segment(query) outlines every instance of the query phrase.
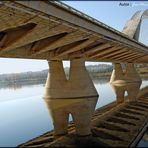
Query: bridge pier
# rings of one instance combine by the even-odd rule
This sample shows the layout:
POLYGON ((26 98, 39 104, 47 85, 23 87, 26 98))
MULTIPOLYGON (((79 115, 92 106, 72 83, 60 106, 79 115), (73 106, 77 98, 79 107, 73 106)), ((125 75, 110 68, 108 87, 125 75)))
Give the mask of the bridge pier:
POLYGON ((44 98, 50 114, 52 118, 54 127, 55 134, 55 137, 59 137, 59 136, 67 134, 68 120, 69 114, 71 114, 76 128, 76 134, 79 136, 86 136, 91 134, 90 129, 91 118, 94 112, 96 104, 98 98, 98 94, 90 77, 85 67, 85 61, 81 59, 70 60, 70 70, 69 79, 66 79, 63 66, 61 61, 50 61, 48 62, 49 66, 49 71, 47 80, 45 88, 45 93, 44 98))
POLYGON ((129 62, 126 66, 126 70, 124 73, 123 71, 120 63, 114 63, 114 69, 111 76, 110 83, 110 84, 116 95, 117 103, 121 103, 125 101, 125 99, 126 97, 126 101, 132 102, 137 100, 136 99, 136 98, 142 81, 134 66, 134 64, 130 63, 129 62), (126 90, 128 94, 127 98, 126 96, 125 98, 125 94, 126 90))
POLYGON ((120 63, 114 63, 114 68, 111 76, 110 83, 119 83, 117 84, 122 83, 128 83, 141 82, 141 79, 135 68, 133 63, 127 63, 126 66, 126 70, 124 73, 123 71, 120 63))
POLYGON ((123 73, 122 68, 120 63, 114 63, 114 68, 110 79, 110 83, 122 83, 123 77, 124 76, 123 73))
POLYGON ((133 63, 128 63, 126 68, 126 72, 125 73, 124 78, 126 82, 131 82, 132 83, 137 82, 135 83, 141 82, 141 79, 135 68, 133 63))

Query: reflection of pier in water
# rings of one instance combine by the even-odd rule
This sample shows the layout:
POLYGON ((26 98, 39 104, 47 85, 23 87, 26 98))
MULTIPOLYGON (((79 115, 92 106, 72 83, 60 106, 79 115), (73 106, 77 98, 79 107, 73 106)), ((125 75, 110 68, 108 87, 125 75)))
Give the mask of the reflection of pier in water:
POLYGON ((79 135, 89 135, 90 133, 90 128, 91 118, 94 112, 97 101, 98 100, 97 97, 92 98, 91 96, 91 98, 87 98, 67 99, 49 99, 51 100, 46 99, 45 101, 48 109, 50 113, 53 120, 54 127, 55 132, 58 136, 60 135, 67 134, 67 128, 68 124, 69 114, 71 114, 76 127, 76 134, 79 135))
MULTIPOLYGON (((70 133, 54 141, 53 132, 49 132, 35 139, 28 142, 21 146, 29 146, 42 147, 46 146, 53 147, 75 147, 84 146, 88 147, 93 145, 93 147, 97 147, 101 145, 106 146, 118 146, 123 147, 134 146, 139 138, 139 134, 144 132, 142 129, 146 126, 148 117, 148 87, 143 88, 139 91, 140 85, 136 84, 122 85, 111 85, 117 97, 117 101, 96 110, 92 120, 91 126, 92 136, 84 137, 75 137, 75 127, 73 121, 68 127, 68 132, 70 133), (123 90, 128 92, 128 95, 121 99, 118 90, 123 90), (132 102, 134 95, 138 94, 137 101, 133 101, 132 102), (134 93, 130 94, 131 90, 134 93), (131 89, 135 88, 135 90, 131 89)), ((45 100, 50 113, 57 114, 59 121, 61 116, 63 117, 63 112, 67 113, 71 113, 76 111, 79 114, 83 114, 82 110, 87 106, 87 103, 91 100, 78 99, 79 100, 70 99, 66 100, 66 98, 63 103, 62 100, 59 99, 55 100, 51 100, 51 102, 45 100), (69 106, 70 108, 71 111, 69 111, 69 106)), ((92 100, 92 104, 95 103, 95 99, 94 102, 92 100)), ((84 121, 82 118, 81 120, 83 123, 84 121)))

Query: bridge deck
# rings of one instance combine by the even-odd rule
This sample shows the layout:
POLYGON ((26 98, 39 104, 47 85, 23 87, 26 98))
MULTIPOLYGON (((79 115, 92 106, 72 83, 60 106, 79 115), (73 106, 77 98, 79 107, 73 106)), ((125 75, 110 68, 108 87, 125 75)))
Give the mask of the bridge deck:
POLYGON ((20 145, 23 147, 55 147, 79 147, 83 146, 97 147, 101 145, 105 146, 120 147, 124 147, 135 146, 136 142, 140 139, 144 127, 146 127, 148 120, 148 97, 144 97, 146 98, 139 99, 137 102, 133 103, 124 103, 120 105, 115 105, 117 104, 113 103, 110 105, 97 110, 96 111, 92 121, 92 137, 86 138, 86 140, 79 139, 73 134, 75 130, 74 126, 72 123, 69 127, 69 135, 62 137, 57 140, 53 141, 53 133, 49 132, 24 144, 20 145))
POLYGON ((75 58, 83 58, 88 61, 96 61, 119 62, 131 62, 144 63, 148 62, 148 47, 140 43, 135 40, 130 38, 124 34, 82 13, 58 2, 42 1, 1 1, 0 6, 0 57, 15 58, 19 58, 53 60, 67 60, 75 58))

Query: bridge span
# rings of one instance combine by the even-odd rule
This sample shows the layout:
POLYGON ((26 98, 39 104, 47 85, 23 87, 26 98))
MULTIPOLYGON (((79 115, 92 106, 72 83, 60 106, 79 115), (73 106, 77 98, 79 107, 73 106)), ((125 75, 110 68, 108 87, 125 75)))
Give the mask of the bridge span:
POLYGON ((144 14, 142 12, 138 12, 127 25, 124 29, 122 33, 80 12, 70 7, 59 2, 45 1, 12 1, 2 1, 0 4, 0 24, 1 22, 0 31, 0 40, 1 38, 0 46, 1 50, 0 53, 0 57, 19 58, 38 59, 57 60, 55 59, 68 60, 78 58, 83 58, 88 61, 97 61, 120 62, 137 62, 146 63, 148 60, 148 48, 134 39, 132 39, 138 36, 139 22, 141 19, 141 15, 147 15, 146 10, 144 14))
MULTIPOLYGON (((68 117, 71 113, 74 120, 76 129, 76 135, 79 137, 89 137, 91 134, 91 121, 99 95, 96 90, 92 81, 85 67, 85 61, 94 61, 114 62, 114 69, 111 77, 110 82, 116 94, 117 101, 115 102, 119 105, 125 102, 124 98, 124 92, 128 91, 128 98, 126 102, 131 102, 139 106, 140 102, 137 103, 137 91, 141 84, 141 79, 134 67, 134 63, 148 63, 148 47, 145 45, 137 41, 139 36, 141 23, 143 18, 148 15, 148 10, 144 11, 138 11, 126 24, 122 32, 120 32, 64 4, 60 2, 52 1, 0 1, 0 57, 11 58, 40 59, 48 61, 49 67, 49 72, 45 88, 44 100, 48 107, 53 120, 54 128, 54 138, 56 139, 68 133, 68 117), (65 75, 62 60, 70 60, 70 74, 68 80, 65 75), (126 63, 126 69, 124 72, 120 63, 126 63)), ((144 109, 138 111, 140 112, 144 111, 147 119, 147 111, 144 106, 144 109)), ((139 123, 145 119, 144 117, 139 118, 139 123)), ((128 118, 134 118, 127 115, 125 116, 128 118)))

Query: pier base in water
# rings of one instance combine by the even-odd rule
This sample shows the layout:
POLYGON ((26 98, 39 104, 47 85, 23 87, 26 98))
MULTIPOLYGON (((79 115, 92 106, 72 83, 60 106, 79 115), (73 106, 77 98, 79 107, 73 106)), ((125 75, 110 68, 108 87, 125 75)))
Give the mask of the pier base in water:
POLYGON ((134 64, 130 63, 129 62, 126 66, 126 69, 124 73, 121 66, 121 64, 117 63, 114 64, 114 69, 111 76, 110 83, 116 95, 117 103, 121 103, 124 102, 125 94, 126 91, 127 93, 126 100, 130 102, 136 101, 136 98, 142 81, 141 80, 141 79, 134 66, 134 64))
POLYGON ((47 105, 52 118, 55 131, 55 136, 58 136, 62 135, 67 134, 67 131, 69 114, 71 114, 76 128, 76 134, 80 136, 84 136, 89 135, 91 134, 90 130, 90 126, 91 118, 94 112, 96 104, 98 98, 98 94, 90 77, 85 67, 85 63, 84 60, 80 59, 74 59, 76 60, 71 60, 69 79, 66 79, 63 66, 61 61, 49 61, 49 71, 47 80, 45 88, 45 96, 44 94, 45 101, 47 105))
POLYGON ((126 64, 126 69, 124 73, 123 71, 120 63, 114 63, 114 68, 111 76, 110 83, 114 83, 118 84, 125 83, 140 83, 142 82, 140 77, 135 68, 133 63, 130 63, 126 64))

